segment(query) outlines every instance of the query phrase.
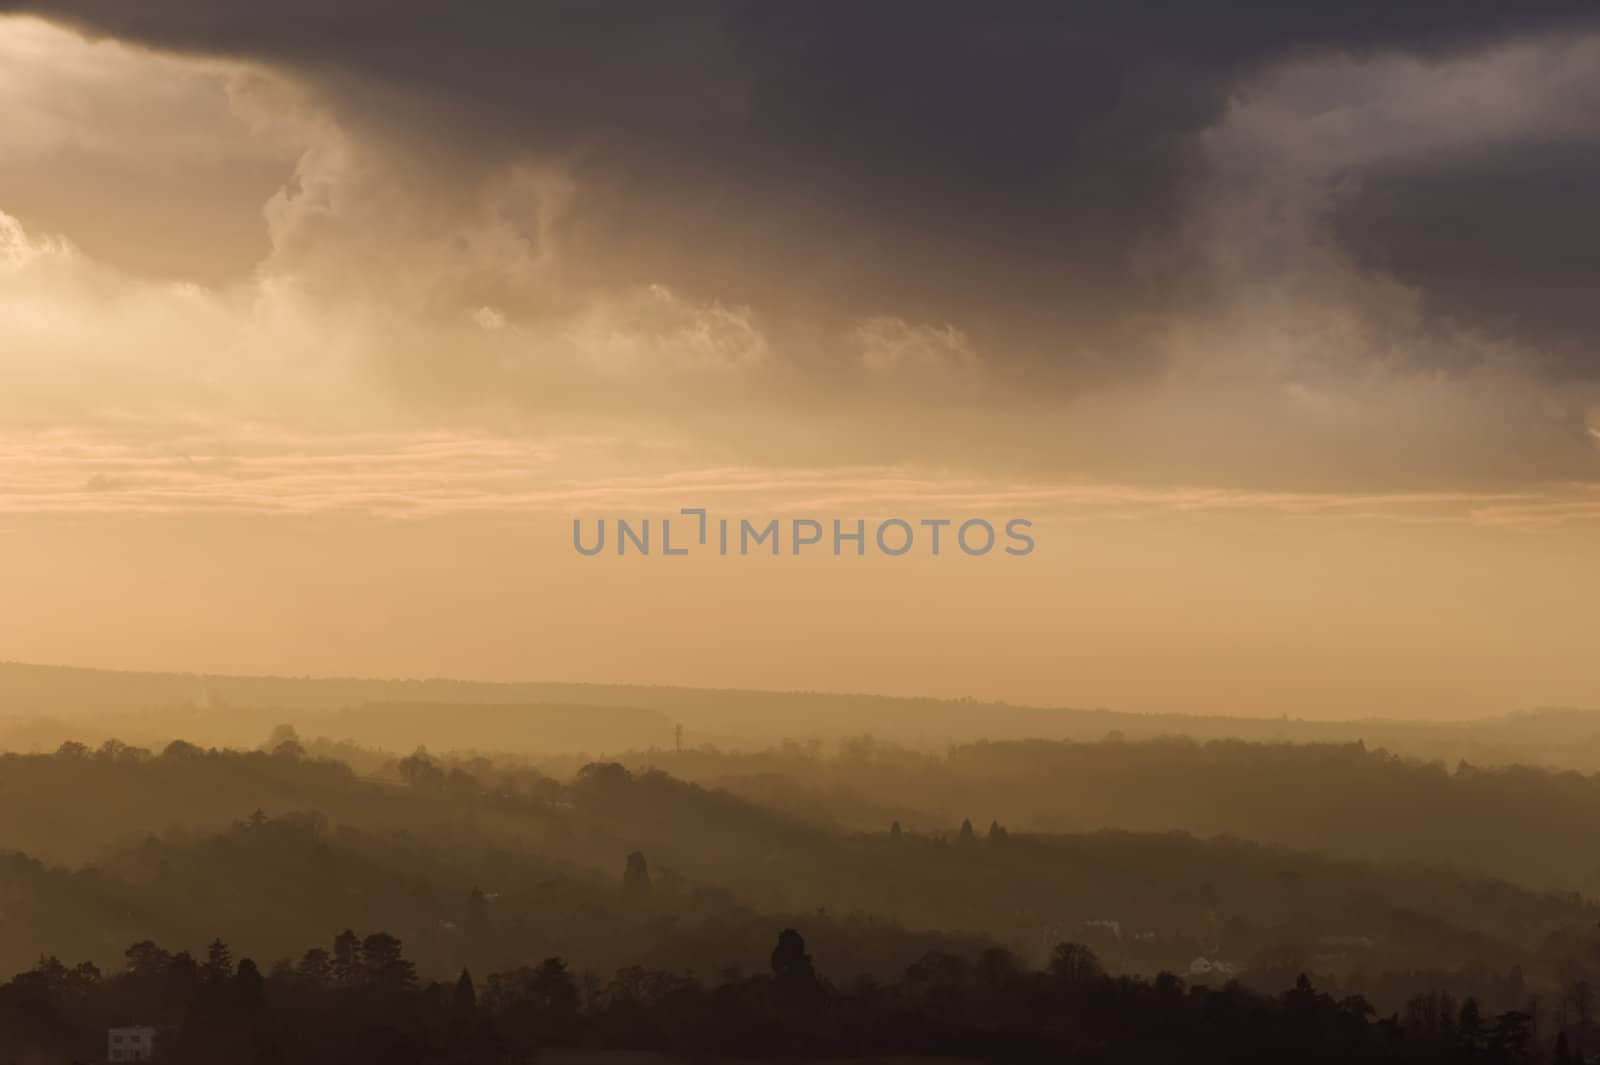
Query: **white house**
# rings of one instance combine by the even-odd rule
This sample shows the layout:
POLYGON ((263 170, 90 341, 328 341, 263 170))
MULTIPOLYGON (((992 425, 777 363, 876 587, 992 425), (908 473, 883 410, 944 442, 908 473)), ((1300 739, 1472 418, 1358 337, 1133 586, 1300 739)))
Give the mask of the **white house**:
POLYGON ((137 1062, 148 1061, 153 1058, 156 1029, 150 1026, 128 1026, 108 1029, 107 1059, 112 1063, 137 1062))

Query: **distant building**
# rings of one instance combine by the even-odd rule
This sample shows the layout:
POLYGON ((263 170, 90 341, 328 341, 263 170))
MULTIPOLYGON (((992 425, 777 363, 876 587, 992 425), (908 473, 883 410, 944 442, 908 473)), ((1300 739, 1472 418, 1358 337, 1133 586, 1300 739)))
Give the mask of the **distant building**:
POLYGON ((112 1063, 140 1062, 153 1060, 156 1029, 150 1026, 128 1026, 108 1029, 107 1059, 112 1063))

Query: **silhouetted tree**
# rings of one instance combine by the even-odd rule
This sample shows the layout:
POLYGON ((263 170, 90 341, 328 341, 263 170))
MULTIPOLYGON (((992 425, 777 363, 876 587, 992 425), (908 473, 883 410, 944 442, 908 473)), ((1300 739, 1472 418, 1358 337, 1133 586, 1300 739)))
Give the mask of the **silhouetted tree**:
POLYGON ((1462 1004, 1456 1029, 1457 1038, 1463 1047, 1473 1051, 1480 1049, 1484 1034, 1480 1007, 1476 997, 1468 996, 1462 1004))
POLYGON ((171 741, 163 750, 160 756, 164 759, 190 759, 200 757, 203 753, 200 748, 186 741, 180 739, 171 741))
POLYGON ((641 893, 648 892, 652 885, 647 862, 643 852, 635 851, 627 855, 625 868, 622 879, 623 888, 632 893, 641 893))
POLYGON ((1105 970, 1092 950, 1084 945, 1072 943, 1060 943, 1054 949, 1049 964, 1049 973, 1062 985, 1069 988, 1080 988, 1103 981, 1106 976, 1105 970))
POLYGON ((463 969, 456 983, 452 999, 452 1013, 459 1017, 470 1017, 475 1013, 477 1004, 476 990, 470 973, 467 969, 463 969))
POLYGON ((416 981, 414 965, 403 957, 401 941, 385 932, 378 932, 367 936, 361 943, 362 970, 367 982, 376 987, 393 990, 408 988, 416 981))
POLYGON ((171 961, 171 955, 151 941, 144 940, 131 945, 125 953, 129 974, 138 979, 158 979, 164 977, 171 961))
POLYGON ((1566 999, 1576 1013, 1580 1029, 1587 1028, 1594 1005, 1595 997, 1593 986, 1579 968, 1575 977, 1571 977, 1566 990, 1566 999))
POLYGON ((311 948, 304 953, 295 971, 304 979, 319 984, 325 984, 333 975, 333 968, 330 953, 320 948, 311 948))
POLYGON ((201 982, 200 970, 194 958, 186 950, 173 956, 166 968, 165 983, 168 1002, 180 1003, 189 1001, 194 995, 201 982))
POLYGON ((781 932, 770 959, 775 984, 781 996, 795 1000, 809 999, 815 995, 820 988, 811 957, 806 951, 804 939, 796 929, 788 928, 781 932))
POLYGON ((447 777, 445 771, 439 767, 423 748, 419 747, 412 755, 400 760, 397 764, 397 770, 402 780, 411 787, 420 789, 441 786, 447 777))
POLYGON ((226 982, 233 974, 234 969, 231 958, 231 953, 226 943, 217 937, 208 947, 207 959, 201 971, 202 978, 206 983, 215 985, 226 982))
POLYGON ((1498 1017, 1488 1036, 1487 1048, 1491 1057, 1496 1060, 1509 1063, 1521 1063, 1529 1061, 1532 1053, 1533 1027, 1531 1014, 1519 1011, 1508 1011, 1498 1017))
POLYGON ((235 999, 247 1015, 255 1013, 262 1005, 264 981, 257 964, 247 956, 239 961, 234 979, 235 999))
POLYGON ((334 978, 341 983, 347 985, 353 983, 362 971, 361 942, 353 931, 347 929, 335 938, 332 954, 332 970, 334 978))

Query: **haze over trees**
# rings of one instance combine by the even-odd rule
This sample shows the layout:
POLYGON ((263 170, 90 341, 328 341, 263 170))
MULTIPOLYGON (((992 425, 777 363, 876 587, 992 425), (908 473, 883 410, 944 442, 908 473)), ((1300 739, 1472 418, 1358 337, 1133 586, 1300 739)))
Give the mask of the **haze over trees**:
MULTIPOLYGON (((48 751, 0 754, 0 970, 20 974, 0 992, 2 1054, 75 1054, 110 1023, 157 1023, 175 1060, 512 1060, 525 1052, 633 1050, 678 1054, 990 1056, 987 1046, 1021 1060, 1097 1047, 1104 1060, 1154 1060, 1169 1052, 1151 1025, 1182 1033, 1200 1060, 1235 1060, 1266 1048, 1337 1047, 1339 1059, 1551 1061, 1595 1044, 1600 908, 1588 899, 1600 843, 1600 778, 1535 766, 1441 766, 1365 745, 1186 738, 980 741, 924 751, 866 736, 737 750, 690 742, 597 756, 528 747, 551 722, 529 717, 510 749, 386 746, 311 730, 380 713, 205 710, 236 728, 272 721, 240 748, 174 737, 157 744, 67 739, 48 751)), ((432 701, 399 707, 386 727, 448 736, 457 710, 485 725, 514 706, 457 708, 432 701)), ((196 719, 124 710, 62 722, 149 728, 196 719)))

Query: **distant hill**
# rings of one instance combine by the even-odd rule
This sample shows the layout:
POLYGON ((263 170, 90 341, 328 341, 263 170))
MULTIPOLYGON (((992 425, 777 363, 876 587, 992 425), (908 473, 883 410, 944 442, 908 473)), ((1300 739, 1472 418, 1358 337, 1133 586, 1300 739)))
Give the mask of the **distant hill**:
POLYGON ((96 723, 95 719, 134 712, 174 714, 177 727, 159 728, 160 718, 145 719, 161 736, 240 744, 257 742, 276 717, 306 731, 405 751, 420 743, 449 750, 491 746, 504 750, 555 752, 665 749, 674 743, 674 726, 682 725, 684 745, 754 749, 788 740, 828 742, 865 734, 923 751, 982 740, 1190 737, 1200 739, 1234 738, 1262 742, 1362 742, 1421 759, 1493 765, 1520 763, 1600 771, 1600 710, 1537 710, 1460 723, 1406 721, 1356 714, 1344 721, 1133 713, 1105 709, 1043 708, 979 701, 844 694, 544 682, 492 683, 442 679, 408 680, 221 676, 200 674, 121 672, 0 662, 0 724, 0 743, 23 748, 45 744, 55 732, 25 729, 28 721, 96 723), (503 716, 505 735, 490 726, 493 716, 462 715, 461 707, 516 708, 503 716), (397 722, 393 728, 375 727, 385 715, 397 722))

